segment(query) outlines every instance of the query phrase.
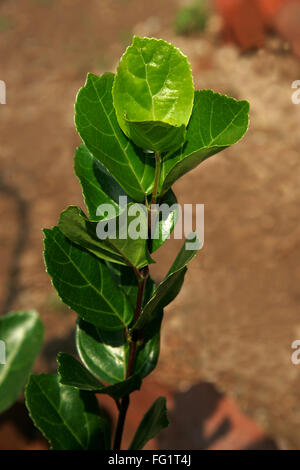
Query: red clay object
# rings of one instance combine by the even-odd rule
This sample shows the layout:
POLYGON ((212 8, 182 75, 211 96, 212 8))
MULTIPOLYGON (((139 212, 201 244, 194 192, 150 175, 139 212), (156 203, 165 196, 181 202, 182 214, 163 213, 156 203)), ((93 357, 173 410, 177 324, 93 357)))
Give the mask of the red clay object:
MULTIPOLYGON (((202 382, 191 387, 187 392, 175 393, 169 389, 148 378, 143 383, 142 390, 131 394, 131 402, 126 421, 126 431, 123 438, 123 449, 128 448, 135 431, 144 414, 149 408, 158 396, 166 396, 170 426, 161 432, 158 437, 148 443, 145 449, 172 449, 176 450, 191 449, 209 449, 213 450, 222 449, 238 450, 243 449, 276 449, 276 444, 268 437, 260 426, 241 412, 233 400, 220 393, 213 384, 202 382)), ((115 425, 117 417, 116 407, 113 401, 109 397, 99 395, 99 402, 109 412, 115 425)))
POLYGON ((259 5, 258 0, 214 0, 217 10, 222 16, 224 23, 224 39, 227 41, 234 41, 243 50, 247 50, 263 46, 264 40, 264 25, 263 16, 259 5))
POLYGON ((280 10, 285 4, 289 3, 290 0, 258 0, 258 3, 263 16, 264 21, 268 24, 272 24, 272 21, 274 17, 280 10))
POLYGON ((300 0, 291 0, 281 8, 279 12, 275 16, 273 22, 275 30, 279 33, 279 35, 289 42, 291 44, 293 52, 300 57, 300 0))
POLYGON ((223 19, 224 27, 223 29, 225 41, 235 42, 242 50, 247 50, 257 48, 262 46, 264 42, 265 32, 269 29, 273 29, 284 39, 291 43, 292 47, 294 53, 300 56, 300 0, 214 0, 215 7, 223 19))

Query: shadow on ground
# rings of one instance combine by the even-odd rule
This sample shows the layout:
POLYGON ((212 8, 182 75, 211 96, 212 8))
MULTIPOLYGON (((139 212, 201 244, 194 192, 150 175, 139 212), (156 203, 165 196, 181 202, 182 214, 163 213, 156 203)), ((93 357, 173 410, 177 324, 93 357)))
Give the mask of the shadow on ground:
POLYGON ((158 447, 161 449, 188 449, 192 450, 203 449, 220 449, 224 448, 241 449, 259 449, 270 450, 277 449, 275 442, 271 439, 265 436, 260 428, 253 422, 238 411, 234 402, 226 397, 211 383, 203 382, 194 386, 186 392, 182 393, 177 393, 174 397, 174 404, 173 409, 169 413, 170 426, 158 436, 158 447))

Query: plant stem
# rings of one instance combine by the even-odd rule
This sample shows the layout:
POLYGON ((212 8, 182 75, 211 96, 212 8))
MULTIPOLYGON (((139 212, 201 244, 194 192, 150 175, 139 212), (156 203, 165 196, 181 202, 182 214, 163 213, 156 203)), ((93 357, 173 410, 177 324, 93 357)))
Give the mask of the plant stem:
MULTIPOLYGON (((149 267, 147 266, 139 270, 134 269, 136 275, 138 280, 138 289, 135 313, 132 324, 135 324, 139 317, 142 311, 145 288, 149 272, 149 267)), ((130 396, 128 395, 121 400, 119 407, 119 414, 115 436, 113 450, 120 450, 121 446, 122 438, 126 416, 130 401, 130 396)), ((155 152, 155 159, 156 163, 154 184, 151 202, 150 210, 148 213, 148 247, 151 251, 151 206, 156 204, 158 193, 158 188, 161 170, 161 161, 159 152, 155 152)), ((126 373, 126 379, 128 379, 134 372, 135 363, 137 351, 137 338, 130 337, 129 356, 126 373)))
POLYGON ((122 399, 119 409, 119 415, 118 420, 115 437, 113 450, 120 450, 121 446, 122 437, 125 421, 126 416, 130 401, 130 399, 129 395, 122 399))
MULTIPOLYGON (((126 395, 121 401, 119 410, 119 414, 115 437, 114 445, 113 450, 120 450, 125 420, 130 401, 130 397, 126 395)), ((138 290, 136 306, 133 322, 134 323, 137 321, 141 313, 142 309, 145 287, 149 271, 148 265, 147 266, 139 270, 138 286, 138 290)), ((131 338, 129 349, 129 356, 126 374, 126 379, 130 377, 134 372, 135 363, 137 350, 137 342, 131 338)))

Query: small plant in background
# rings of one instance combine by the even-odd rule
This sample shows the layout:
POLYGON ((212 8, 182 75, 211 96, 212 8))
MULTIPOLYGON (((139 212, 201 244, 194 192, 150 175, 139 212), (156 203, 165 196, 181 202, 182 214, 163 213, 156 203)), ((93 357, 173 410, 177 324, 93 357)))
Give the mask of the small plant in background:
POLYGON ((9 17, 4 16, 0 16, 0 33, 9 30, 11 27, 11 21, 9 17))
POLYGON ((42 345, 44 329, 36 311, 20 311, 14 312, 4 315, 0 318, 0 339, 1 343, 0 362, 0 414, 11 407, 18 397, 27 381, 35 360, 39 353, 42 345))
POLYGON ((209 17, 211 13, 211 9, 208 0, 195 0, 189 5, 182 6, 178 9, 174 23, 175 32, 180 35, 187 35, 192 32, 201 31, 205 30, 209 17))
MULTIPOLYGON (((26 388, 26 403, 33 421, 49 441, 52 449, 120 449, 131 393, 140 388, 142 381, 156 367, 160 349, 160 332, 164 308, 179 294, 188 265, 200 247, 195 233, 188 237, 163 281, 157 287, 149 275, 149 265, 153 263, 152 254, 162 246, 173 230, 177 219, 176 197, 171 186, 182 176, 206 159, 240 140, 247 130, 249 106, 247 101, 239 101, 209 90, 194 91, 191 69, 187 58, 174 46, 162 40, 134 37, 132 44, 121 58, 116 74, 106 73, 101 76, 88 74, 86 83, 78 93, 75 108, 75 124, 83 143, 76 151, 74 163, 75 172, 81 184, 88 216, 79 207, 71 206, 61 213, 57 227, 45 230, 45 263, 52 282, 63 302, 75 311, 79 316, 76 328, 76 346, 79 358, 63 353, 58 354, 58 374, 32 375, 26 388), (101 394, 109 394, 116 403, 119 415, 116 429, 112 429, 101 407, 101 394), (172 206, 168 217, 161 217, 157 205, 165 203, 172 206), (131 236, 134 225, 139 236, 131 236), (190 241, 194 241, 194 249, 188 249, 190 241)), ((140 449, 163 428, 168 425, 166 401, 160 396, 148 410, 135 433, 130 449, 140 449)))

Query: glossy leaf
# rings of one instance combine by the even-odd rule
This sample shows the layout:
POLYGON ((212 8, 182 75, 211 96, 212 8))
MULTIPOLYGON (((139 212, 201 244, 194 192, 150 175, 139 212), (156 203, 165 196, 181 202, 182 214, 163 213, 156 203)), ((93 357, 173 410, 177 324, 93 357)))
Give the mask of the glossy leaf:
POLYGON ((161 193, 163 194, 172 186, 175 181, 186 173, 194 168, 207 158, 238 142, 244 135, 248 129, 249 121, 249 103, 246 101, 239 101, 209 90, 195 91, 194 105, 192 115, 187 130, 186 141, 181 148, 174 153, 169 153, 164 156, 163 160, 161 176, 161 193))
POLYGON ((11 406, 17 398, 26 382, 35 360, 41 349, 43 337, 43 325, 36 311, 20 311, 10 313, 0 318, 0 339, 3 343, 5 347, 5 364, 0 363, 0 412, 2 412, 11 406))
POLYGON ((160 431, 166 427, 168 427, 169 423, 167 415, 166 400, 164 397, 159 397, 153 404, 144 416, 135 434, 132 442, 128 450, 141 450, 149 440, 155 437, 160 431))
POLYGON ((141 222, 140 231, 144 233, 144 238, 131 239, 128 233, 128 228, 135 217, 130 215, 130 210, 133 206, 129 204, 128 208, 124 208, 122 215, 113 218, 106 222, 102 221, 98 222, 88 220, 80 208, 75 206, 71 206, 61 213, 58 226, 62 233, 73 242, 92 252, 99 258, 125 265, 133 266, 139 269, 154 262, 150 257, 147 246, 148 224, 147 214, 142 209, 140 218, 141 222), (113 235, 103 239, 98 239, 98 224, 104 224, 103 230, 106 236, 107 229, 104 225, 112 223, 113 235))
POLYGON ((175 195, 172 190, 169 190, 161 200, 158 205, 158 212, 154 221, 153 220, 154 230, 153 229, 154 235, 152 239, 151 252, 154 252, 163 245, 165 241, 169 238, 175 226, 178 219, 178 212, 177 199, 175 195), (164 211, 164 206, 168 210, 164 211))
POLYGON ((170 145, 179 144, 184 138, 184 133, 192 111, 194 92, 192 75, 190 65, 187 59, 180 50, 165 41, 152 38, 142 38, 135 36, 131 45, 127 49, 120 61, 115 78, 113 88, 113 100, 119 124, 125 134, 138 145, 144 148, 161 151, 166 151, 170 145))
MULTIPOLYGON (((120 199, 126 196, 123 189, 118 185, 114 179, 96 159, 91 154, 84 145, 77 149, 75 157, 75 171, 80 181, 89 215, 91 220, 96 221, 102 220, 105 216, 97 215, 97 208, 103 204, 110 204, 115 210, 117 216, 125 207, 119 205, 120 199)), ((156 226, 156 232, 155 239, 152 240, 152 253, 161 247, 171 233, 177 220, 177 209, 175 205, 170 214, 164 215, 156 226)), ((176 197, 171 189, 160 201, 159 204, 167 204, 171 206, 178 203, 176 197)), ((129 198, 125 201, 129 203, 133 201, 129 198)), ((111 261, 116 262, 114 257, 111 261)))
POLYGON ((114 75, 110 73, 106 73, 100 77, 93 74, 88 74, 86 84, 80 90, 77 96, 75 107, 75 123, 79 134, 87 148, 96 159, 104 166, 131 198, 139 202, 144 202, 146 195, 152 192, 154 177, 154 171, 155 165, 153 156, 136 147, 124 134, 118 124, 112 100, 112 88, 114 75))
POLYGON ((110 435, 109 426, 106 418, 100 414, 96 398, 93 394, 60 384, 58 376, 53 374, 42 374, 31 376, 26 389, 26 404, 31 417, 35 424, 49 441, 53 450, 101 450, 108 449, 110 444, 110 435))
MULTIPOLYGON (((82 361, 91 373, 99 379, 112 384, 124 381, 128 364, 129 352, 129 344, 122 330, 113 334, 92 326, 85 322, 79 321, 76 331, 76 344, 78 353, 82 361)), ((160 349, 160 328, 163 312, 161 311, 156 314, 151 326, 144 334, 144 343, 138 345, 135 373, 143 377, 147 376, 155 367, 158 360, 160 349)), ((132 269, 115 264, 106 263, 120 289, 125 292, 131 304, 133 309, 135 308, 138 289, 137 280, 132 269)), ((155 284, 149 275, 147 280, 144 298, 145 305, 152 296, 155 289, 155 284)))
POLYGON ((115 330, 124 328, 130 323, 133 317, 133 311, 129 302, 126 296, 118 287, 115 282, 106 265, 92 254, 69 241, 56 226, 51 230, 45 228, 45 250, 44 254, 47 271, 51 277, 53 284, 62 300, 80 316, 87 321, 108 330, 115 330))
POLYGON ((153 314, 163 308, 171 302, 173 301, 180 291, 184 280, 185 274, 187 270, 186 266, 193 258, 197 253, 200 248, 200 241, 196 234, 194 237, 185 242, 164 280, 159 284, 153 295, 144 308, 140 317, 133 327, 133 330, 140 330, 153 318, 153 314), (197 249, 188 249, 188 243, 197 243, 197 249))
POLYGON ((80 363, 71 355, 64 353, 59 353, 57 360, 59 365, 58 370, 58 374, 60 378, 60 383, 77 388, 81 390, 91 391, 102 394, 108 394, 117 400, 128 395, 141 387, 141 377, 134 375, 122 382, 113 385, 107 386, 104 385, 100 382, 80 363))
POLYGON ((127 196, 127 202, 132 202, 123 189, 108 172, 102 164, 98 160, 93 157, 84 144, 83 144, 77 148, 74 159, 74 166, 75 172, 81 184, 85 202, 91 220, 100 220, 104 218, 103 215, 98 215, 97 212, 98 207, 103 204, 111 204, 114 208, 118 216, 120 211, 119 198, 127 196))
MULTIPOLYGON (((81 360, 90 372, 102 381, 112 384, 116 384, 125 380, 129 354, 129 344, 123 331, 109 332, 101 329, 81 320, 77 323, 76 334, 76 347, 81 360)), ((146 336, 143 344, 138 344, 138 349, 134 373, 138 375, 142 378, 146 377, 155 367, 158 360, 160 345, 160 325, 162 318, 162 310, 159 315, 156 315, 156 325, 152 329, 150 338, 146 336)))
MULTIPOLYGON (((135 309, 136 305, 137 298, 138 288, 137 278, 132 268, 131 268, 114 263, 106 262, 106 264, 119 288, 124 291, 133 309, 135 309)), ((144 298, 144 302, 147 302, 151 297, 155 289, 155 284, 149 275, 146 282, 144 298)))

